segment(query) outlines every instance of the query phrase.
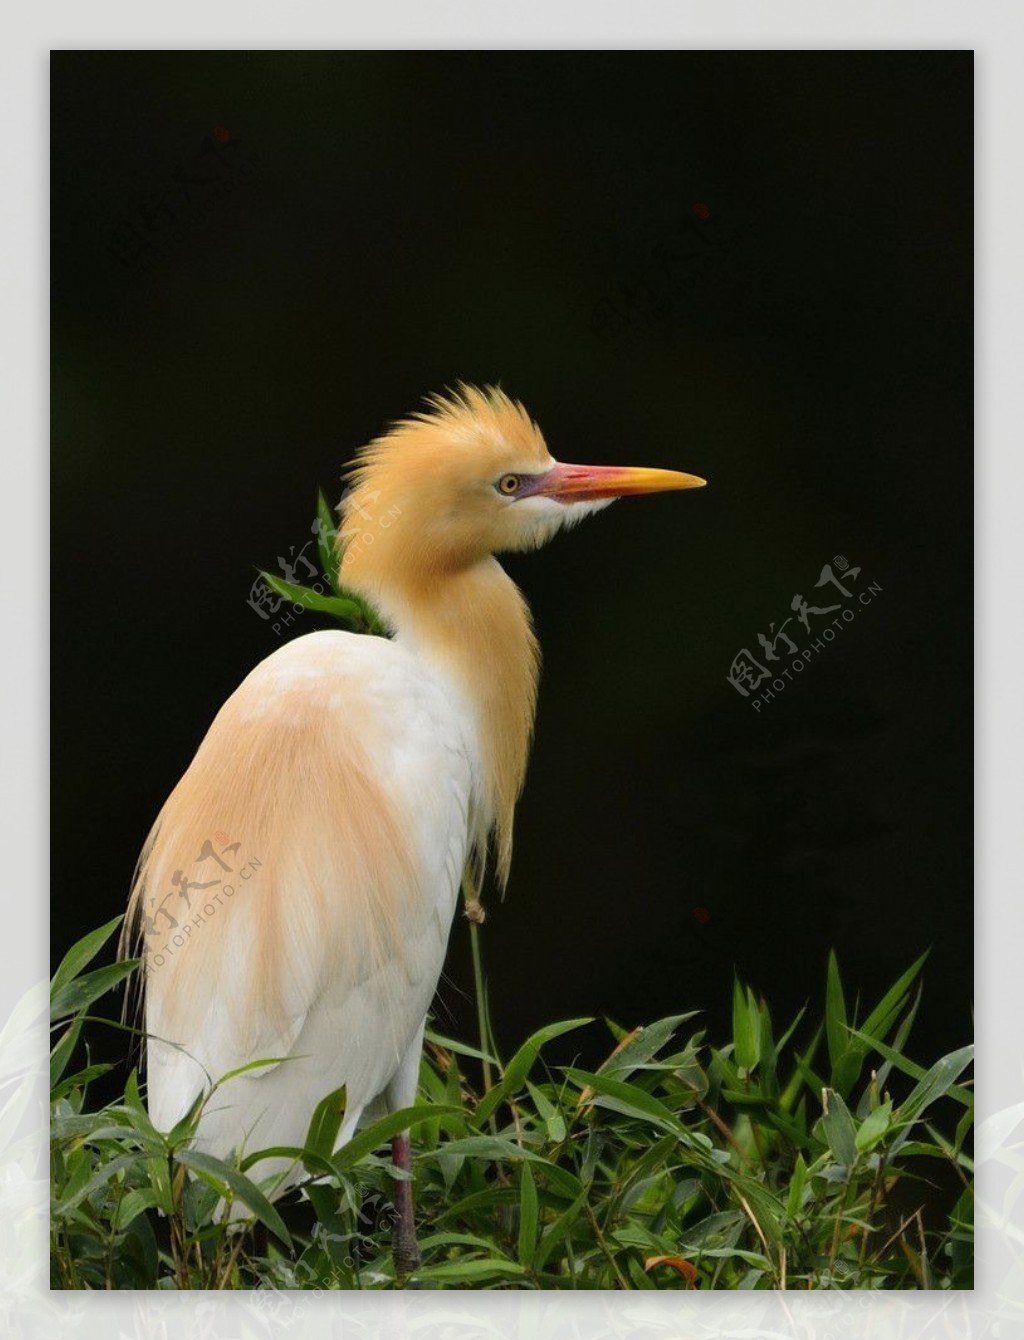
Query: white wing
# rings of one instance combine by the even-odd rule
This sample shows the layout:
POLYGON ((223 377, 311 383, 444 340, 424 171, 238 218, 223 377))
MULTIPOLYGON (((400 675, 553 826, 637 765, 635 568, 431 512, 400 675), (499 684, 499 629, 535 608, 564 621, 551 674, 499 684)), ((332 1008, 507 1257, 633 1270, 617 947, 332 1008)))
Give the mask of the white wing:
POLYGON ((467 851, 472 766, 463 721, 441 688, 417 660, 392 641, 337 632, 320 632, 295 639, 258 665, 221 709, 185 775, 162 809, 144 855, 132 903, 145 923, 149 1105, 155 1123, 165 1130, 181 1117, 207 1082, 260 1057, 289 1058, 227 1082, 209 1101, 201 1123, 199 1146, 215 1153, 302 1142, 314 1105, 334 1087, 347 1084, 348 1107, 341 1139, 349 1137, 364 1108, 380 1095, 393 1107, 414 1097, 424 1019, 440 975, 467 851))

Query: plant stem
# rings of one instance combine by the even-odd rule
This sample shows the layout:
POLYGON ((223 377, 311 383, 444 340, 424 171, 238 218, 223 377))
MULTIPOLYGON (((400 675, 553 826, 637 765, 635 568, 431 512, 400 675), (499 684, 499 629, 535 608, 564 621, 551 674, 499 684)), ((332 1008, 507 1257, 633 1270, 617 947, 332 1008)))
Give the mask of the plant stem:
POLYGON ((493 1053, 486 1003, 486 994, 480 938, 480 925, 483 919, 483 914, 471 871, 467 865, 463 875, 462 888, 467 916, 470 923, 470 938, 474 979, 474 990, 478 1024, 479 1048, 482 1054, 482 1082, 484 1095, 492 1086, 493 1080, 490 1062, 487 1058, 493 1053))
POLYGON ((485 989, 480 942, 480 926, 475 922, 470 923, 470 934, 478 1024, 480 1050, 484 1057, 482 1061, 482 1081, 484 1095, 492 1086, 492 1073, 490 1063, 487 1057, 490 1053, 490 1041, 485 1000, 485 989))
POLYGON ((589 1197, 585 1204, 586 1212, 601 1250, 609 1262, 620 1287, 624 1290, 629 1290, 630 1284, 623 1275, 617 1263, 614 1255, 608 1245, 597 1218, 589 1202, 589 1197))

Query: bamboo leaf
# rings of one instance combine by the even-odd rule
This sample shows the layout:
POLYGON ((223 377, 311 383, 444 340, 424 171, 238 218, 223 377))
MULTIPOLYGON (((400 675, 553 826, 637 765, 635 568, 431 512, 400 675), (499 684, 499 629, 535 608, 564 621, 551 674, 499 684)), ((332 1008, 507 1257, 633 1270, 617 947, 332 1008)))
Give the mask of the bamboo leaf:
POLYGON ((138 959, 130 959, 111 964, 74 978, 58 988, 51 996, 50 1019, 56 1021, 75 1013, 87 1006, 110 990, 131 973, 140 964, 138 959))
POLYGON ((329 1160, 334 1151, 336 1141, 344 1116, 347 1104, 347 1087, 343 1085, 330 1093, 317 1104, 310 1122, 305 1140, 305 1149, 325 1161, 329 1160))
MULTIPOLYGON (((100 1166, 92 1176, 81 1179, 81 1174, 69 1183, 64 1197, 53 1204, 51 1210, 52 1217, 56 1219, 66 1217, 70 1211, 108 1182, 122 1169, 134 1165, 138 1156, 133 1152, 116 1156, 100 1166)), ((87 1172, 88 1165, 83 1165, 87 1172)))
POLYGON ((336 1172, 343 1173, 395 1136, 421 1122, 447 1116, 462 1116, 462 1108, 436 1104, 427 1104, 404 1108, 389 1114, 356 1135, 339 1150, 330 1157, 329 1161, 336 1172))
POLYGON ((569 1199, 579 1194, 581 1187, 579 1179, 572 1173, 546 1158, 541 1154, 500 1136, 485 1136, 481 1135, 452 1140, 424 1157, 438 1157, 442 1155, 464 1155, 472 1158, 489 1160, 495 1162, 529 1160, 546 1175, 552 1190, 569 1199))
POLYGON ((834 1081, 836 1069, 843 1054, 849 1046, 849 1034, 847 1030, 847 1014, 844 994, 835 952, 829 952, 826 983, 825 1020, 827 1045, 834 1081))
POLYGON ((860 1031, 872 1037, 884 1040, 896 1018, 906 1004, 910 988, 925 962, 930 951, 925 951, 897 980, 889 989, 861 1025, 860 1031))
POLYGON ((582 1212, 587 1201, 588 1191, 584 1188, 544 1234, 539 1243, 534 1255, 534 1269, 541 1270, 554 1250, 565 1238, 582 1212))
POLYGON ((498 1276, 518 1276, 526 1273, 523 1266, 506 1258, 496 1257, 481 1258, 477 1257, 419 1268, 413 1277, 417 1280, 459 1281, 478 1282, 483 1279, 498 1276))
POLYGON ((801 1154, 798 1152, 796 1158, 786 1203, 786 1214, 791 1219, 795 1218, 801 1209, 804 1188, 806 1184, 807 1174, 807 1166, 801 1154))
POLYGON ((759 1057, 759 1021, 751 1017, 747 995, 738 978, 734 976, 732 1026, 734 1048, 733 1053, 736 1064, 741 1070, 749 1073, 757 1064, 759 1057))
POLYGON ((317 512, 318 528, 317 537, 318 553, 322 571, 336 592, 338 585, 338 555, 336 546, 337 518, 322 489, 318 489, 317 498, 317 512))
POLYGON ((598 1068, 598 1073, 620 1074, 619 1072, 627 1073, 647 1062, 668 1043, 678 1027, 698 1012, 690 1011, 678 1015, 666 1017, 647 1026, 638 1028, 626 1036, 598 1068))
POLYGON ((95 957, 123 920, 123 913, 119 915, 77 941, 66 953, 51 980, 51 996, 74 979, 95 957))
POLYGON ((836 1090, 825 1088, 822 1095, 823 1112, 822 1123, 827 1143, 837 1163, 847 1168, 852 1167, 857 1158, 856 1129, 852 1117, 841 1095, 836 1090))
POLYGON ((870 1152, 881 1140, 889 1130, 892 1120, 892 1104, 890 1099, 871 1111, 861 1123, 856 1133, 856 1148, 863 1153, 870 1152))
POLYGON ((950 1091, 961 1074, 972 1063, 974 1056, 974 1045, 968 1045, 941 1058, 924 1074, 896 1112, 896 1119, 903 1129, 891 1146, 891 1153, 897 1152, 908 1139, 913 1125, 930 1105, 950 1091))
POLYGON ((563 1070, 574 1082, 593 1092, 584 1101, 643 1120, 678 1135, 685 1134, 685 1130, 675 1115, 667 1106, 638 1086, 601 1074, 568 1067, 563 1070))
POLYGON ((307 609, 330 614, 339 619, 360 625, 367 623, 366 606, 354 596, 327 595, 296 583, 292 583, 265 571, 260 572, 261 577, 271 589, 292 603, 307 609))
MULTIPOLYGON (((71 1057, 80 1035, 83 1023, 83 1017, 78 1015, 53 1047, 50 1056, 50 1085, 53 1090, 69 1065, 71 1057)), ((53 1097, 59 1096, 53 1093, 53 1097)))
POLYGON ((192 1171, 227 1200, 238 1200, 290 1249, 291 1237, 278 1212, 263 1193, 249 1178, 222 1160, 196 1150, 183 1150, 175 1151, 174 1159, 192 1171))
POLYGON ((485 1094, 475 1110, 474 1119, 478 1125, 486 1121, 502 1101, 518 1092, 522 1087, 543 1046, 554 1038, 593 1022, 592 1016, 559 1022, 542 1028, 529 1037, 512 1057, 504 1070, 502 1080, 485 1094))
POLYGON ((531 1266, 536 1245, 539 1211, 537 1191, 529 1161, 523 1161, 520 1179, 520 1218, 518 1238, 518 1257, 520 1262, 527 1267, 531 1266))

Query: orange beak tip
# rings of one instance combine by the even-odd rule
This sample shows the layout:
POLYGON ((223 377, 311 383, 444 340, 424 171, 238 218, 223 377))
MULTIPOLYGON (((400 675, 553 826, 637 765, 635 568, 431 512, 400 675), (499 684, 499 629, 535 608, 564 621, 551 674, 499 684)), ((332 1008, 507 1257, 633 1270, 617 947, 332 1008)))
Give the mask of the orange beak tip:
POLYGON ((657 468, 590 466, 558 464, 538 481, 540 485, 539 491, 559 501, 567 502, 608 499, 649 493, 699 488, 706 486, 707 481, 702 477, 678 471, 657 468))

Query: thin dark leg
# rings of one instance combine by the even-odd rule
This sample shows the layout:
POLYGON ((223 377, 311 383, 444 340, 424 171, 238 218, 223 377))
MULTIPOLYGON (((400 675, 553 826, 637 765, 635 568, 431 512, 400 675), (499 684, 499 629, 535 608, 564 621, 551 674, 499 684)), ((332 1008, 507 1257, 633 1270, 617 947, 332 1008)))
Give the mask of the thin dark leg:
MULTIPOLYGON (((395 1180, 394 1187, 395 1217, 392 1234, 393 1256, 396 1272, 399 1276, 408 1274, 415 1270, 421 1259, 416 1234, 411 1180, 395 1180)), ((392 1158, 396 1167, 406 1172, 411 1171, 410 1135, 406 1132, 392 1138, 392 1158)))

